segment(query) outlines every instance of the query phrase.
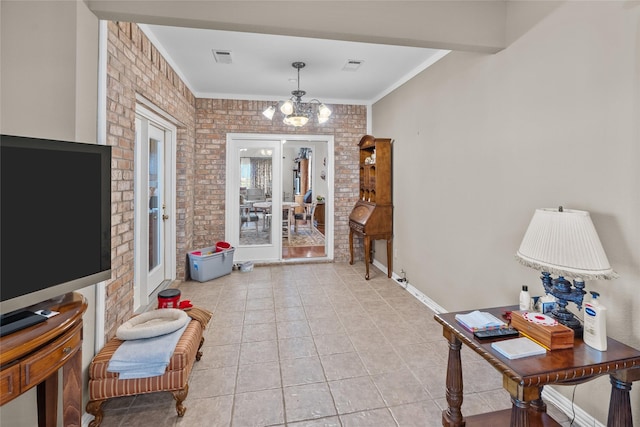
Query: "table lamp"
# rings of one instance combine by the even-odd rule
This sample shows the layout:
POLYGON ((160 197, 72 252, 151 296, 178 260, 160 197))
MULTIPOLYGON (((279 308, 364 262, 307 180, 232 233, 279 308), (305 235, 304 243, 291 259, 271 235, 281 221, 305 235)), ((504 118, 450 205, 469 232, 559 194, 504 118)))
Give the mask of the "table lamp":
POLYGON ((590 217, 589 212, 584 211, 563 209, 561 205, 558 209, 552 208, 536 209, 516 256, 522 264, 542 272, 541 280, 546 293, 556 297, 556 306, 550 314, 560 323, 573 329, 576 337, 582 337, 582 326, 580 321, 566 308, 569 302, 574 302, 580 311, 584 295, 585 279, 612 279, 619 276, 611 267, 590 217), (568 281, 565 277, 573 278, 573 285, 568 281), (551 274, 559 276, 553 279, 551 274))

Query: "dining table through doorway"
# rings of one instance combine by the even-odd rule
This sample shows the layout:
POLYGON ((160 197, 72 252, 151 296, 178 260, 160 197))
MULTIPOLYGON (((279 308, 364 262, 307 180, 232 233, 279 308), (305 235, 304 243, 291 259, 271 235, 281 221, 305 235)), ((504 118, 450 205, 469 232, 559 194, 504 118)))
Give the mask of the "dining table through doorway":
MULTIPOLYGON (((294 220, 294 209, 301 206, 296 202, 292 202, 282 201, 282 208, 283 212, 282 219, 283 237, 290 238, 291 226, 294 220)), ((272 201, 264 201, 262 202, 256 202, 252 204, 254 208, 262 209, 264 211, 263 220, 263 229, 267 229, 270 228, 270 223, 272 216, 272 201)))

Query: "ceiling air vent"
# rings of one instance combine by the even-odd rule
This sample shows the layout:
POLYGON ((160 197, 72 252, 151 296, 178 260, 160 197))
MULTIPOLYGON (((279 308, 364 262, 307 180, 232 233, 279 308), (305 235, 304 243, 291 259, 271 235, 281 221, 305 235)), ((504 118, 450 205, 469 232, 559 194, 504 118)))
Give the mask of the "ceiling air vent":
POLYGON ((218 50, 214 49, 212 51, 216 62, 222 64, 231 64, 232 62, 231 52, 230 51, 218 50))
POLYGON ((361 65, 364 61, 360 60, 348 60, 346 64, 344 65, 342 70, 345 71, 356 71, 361 65))

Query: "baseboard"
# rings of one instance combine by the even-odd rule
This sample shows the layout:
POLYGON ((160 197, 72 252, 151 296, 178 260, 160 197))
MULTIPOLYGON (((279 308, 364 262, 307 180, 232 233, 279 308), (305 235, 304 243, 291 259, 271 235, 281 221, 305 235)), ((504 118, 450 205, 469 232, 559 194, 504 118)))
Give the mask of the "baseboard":
MULTIPOLYGON (((555 406, 567 416, 570 420, 574 418, 573 425, 581 426, 605 427, 602 423, 598 422, 595 418, 578 406, 574 405, 572 401, 553 388, 553 386, 548 386, 544 388, 542 393, 543 399, 555 406)), ((392 272, 392 277, 399 285, 407 290, 414 297, 437 314, 449 312, 445 308, 439 305, 433 300, 409 283, 400 281, 401 277, 392 272)), ((383 272, 387 273, 387 267, 375 260, 372 263, 383 272)))
POLYGON ((599 422, 592 416, 578 406, 572 404, 572 401, 553 388, 553 386, 548 386, 543 389, 542 396, 545 401, 552 404, 565 414, 571 420, 574 416, 575 411, 575 418, 572 425, 582 426, 605 427, 605 425, 599 422))

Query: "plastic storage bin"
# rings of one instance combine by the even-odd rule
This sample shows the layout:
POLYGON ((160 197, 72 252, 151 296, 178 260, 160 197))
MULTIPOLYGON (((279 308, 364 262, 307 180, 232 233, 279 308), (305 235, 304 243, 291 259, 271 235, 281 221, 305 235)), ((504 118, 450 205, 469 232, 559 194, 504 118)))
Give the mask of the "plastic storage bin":
POLYGON ((190 273, 192 279, 201 282, 208 281, 231 273, 233 266, 233 256, 235 249, 231 248, 216 253, 216 247, 210 247, 193 251, 189 253, 190 273))

